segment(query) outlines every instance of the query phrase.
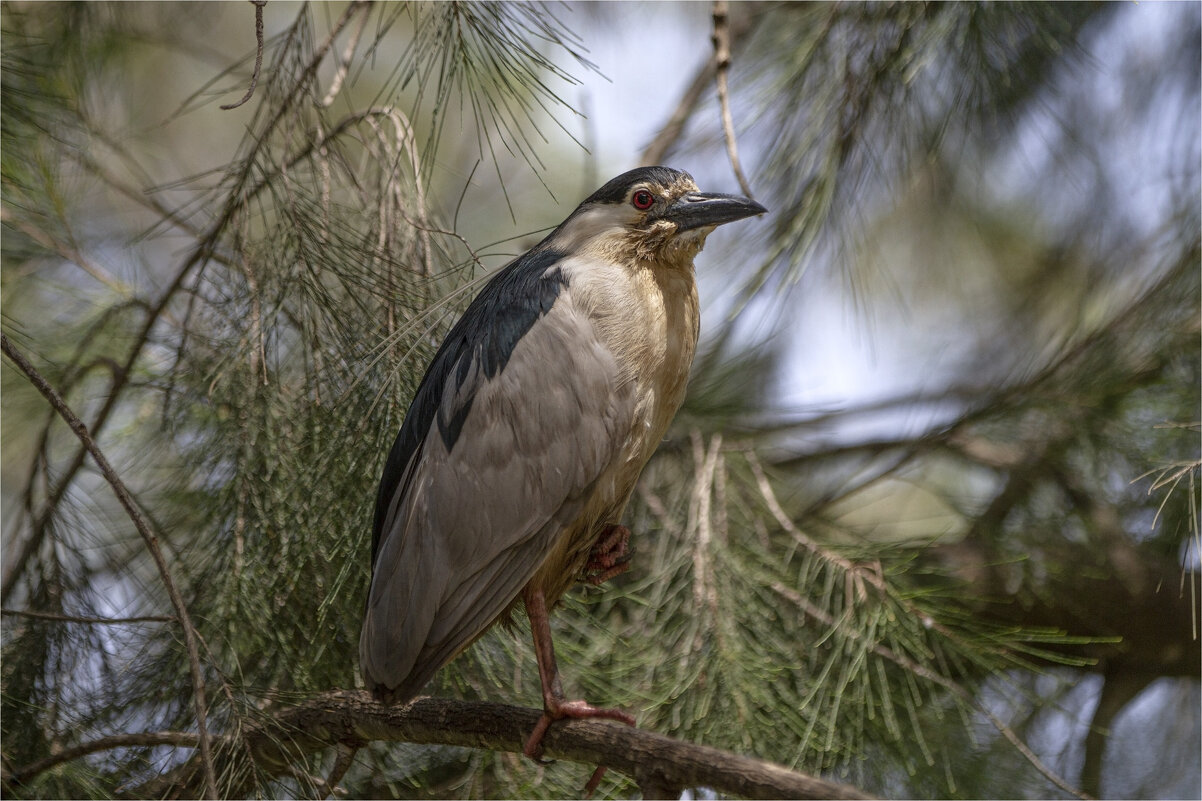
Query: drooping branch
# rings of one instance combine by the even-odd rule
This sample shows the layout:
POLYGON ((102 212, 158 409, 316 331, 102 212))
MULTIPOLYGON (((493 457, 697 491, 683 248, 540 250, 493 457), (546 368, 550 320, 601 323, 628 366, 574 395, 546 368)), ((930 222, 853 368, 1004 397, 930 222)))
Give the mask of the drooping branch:
POLYGON ((10 771, 5 769, 3 777, 3 793, 10 798, 20 785, 61 764, 95 753, 122 748, 141 747, 170 746, 196 748, 199 744, 198 735, 189 732, 161 731, 157 732, 137 732, 107 736, 69 747, 35 762, 10 771))
POLYGON ((123 617, 102 617, 67 615, 28 610, 5 609, 0 609, 0 615, 69 623, 97 625, 124 625, 149 622, 176 622, 175 616, 150 615, 123 617))
POLYGON ((715 0, 712 9, 713 30, 712 35, 716 80, 724 136, 729 160, 733 171, 743 193, 749 197, 752 196, 750 185, 742 169, 738 152, 729 98, 728 77, 731 61, 731 34, 727 0, 715 0))
POLYGON ((255 7, 256 54, 256 58, 251 81, 247 91, 241 99, 233 103, 221 105, 221 110, 230 110, 238 108, 248 102, 253 95, 259 79, 262 63, 264 45, 263 40, 263 9, 266 4, 266 0, 250 0, 255 7))
MULTIPOLYGON (((710 82, 716 78, 716 58, 712 57, 699 67, 689 85, 682 94, 671 116, 640 156, 640 164, 645 166, 661 164, 682 137, 686 125, 699 105, 710 82)), ((752 13, 740 8, 740 13, 724 16, 723 34, 727 59, 752 29, 752 13)))
MULTIPOLYGON (((235 777, 232 785, 221 788, 226 796, 242 797, 252 793, 255 781, 288 773, 289 767, 305 756, 338 745, 345 751, 373 740, 452 745, 518 752, 541 714, 538 710, 497 704, 423 697, 396 708, 375 703, 364 691, 332 691, 247 726, 242 735, 224 738, 215 750, 215 760, 220 774, 235 777), (240 762, 250 757, 256 770, 239 769, 240 762)), ((565 720, 552 725, 543 742, 546 757, 604 766, 632 777, 647 791, 705 786, 723 794, 749 798, 848 799, 871 798, 856 787, 807 776, 768 762, 640 730, 592 720, 565 720)), ((200 787, 197 760, 193 760, 130 791, 136 797, 194 797, 200 787)))

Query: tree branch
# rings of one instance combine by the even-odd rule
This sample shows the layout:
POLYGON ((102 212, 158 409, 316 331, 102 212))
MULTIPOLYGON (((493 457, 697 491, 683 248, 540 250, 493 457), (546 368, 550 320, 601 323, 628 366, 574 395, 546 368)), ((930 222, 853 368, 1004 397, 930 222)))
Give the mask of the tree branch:
POLYGON ((204 683, 201 673, 196 633, 180 592, 174 582, 156 537, 127 487, 95 443, 84 424, 57 392, 9 341, 5 335, 0 332, 0 348, 43 395, 70 427, 86 450, 93 458, 142 537, 156 565, 182 628, 189 659, 199 740, 199 751, 204 769, 205 796, 217 798, 215 777, 210 750, 209 736, 206 725, 206 704, 204 683))
POLYGON ((256 57, 254 68, 250 85, 245 94, 241 99, 233 103, 219 106, 223 110, 230 110, 235 109, 243 105, 251 99, 257 86, 262 64, 264 44, 263 39, 263 9, 266 4, 266 0, 249 0, 255 7, 256 57))
MULTIPOLYGON (((682 95, 672 115, 652 141, 644 150, 640 158, 640 165, 647 166, 661 164, 682 136, 685 126, 698 106, 710 82, 715 76, 715 61, 711 58, 699 67, 693 79, 682 95)), ((728 17, 725 29, 728 51, 735 49, 752 27, 751 21, 752 11, 728 17)))
MULTIPOLYGON (((518 752, 541 714, 538 710, 490 703, 423 697, 397 708, 378 704, 364 691, 332 691, 246 727, 242 736, 225 737, 214 751, 220 774, 237 778, 223 791, 232 798, 251 795, 256 779, 284 775, 292 763, 309 754, 339 745, 345 750, 374 740, 451 745, 518 752), (236 762, 249 756, 256 770, 241 770, 236 762)), ((552 725, 543 742, 547 757, 603 765, 632 777, 643 787, 708 787, 720 793, 750 798, 857 799, 870 797, 855 787, 811 777, 768 762, 678 740, 660 734, 592 720, 565 720, 552 725)), ((195 759, 130 791, 136 797, 192 797, 198 789, 198 767, 195 759)))
POLYGON ((743 193, 752 198, 750 185, 742 169, 739 157, 729 100, 728 75, 731 62, 731 34, 727 0, 714 0, 712 11, 713 30, 712 35, 716 80, 724 136, 729 160, 733 171, 743 193))
POLYGON ((1102 770, 1105 763, 1105 753, 1113 721, 1129 702, 1135 699, 1156 678, 1150 674, 1134 674, 1123 671, 1110 671, 1104 676, 1103 683, 1085 740, 1085 756, 1081 769, 1079 782, 1083 790, 1096 798, 1102 798, 1102 770))
MULTIPOLYGON (((879 643, 868 645, 873 653, 895 663, 915 675, 949 690, 965 703, 987 717, 994 726, 1033 767, 1059 788, 1079 798, 1091 797, 1072 786, 1045 765, 1014 731, 962 686, 951 679, 879 643)), ((877 572, 852 563, 836 553, 823 548, 802 532, 781 508, 759 461, 752 450, 745 454, 765 501, 778 522, 799 544, 842 570, 862 601, 866 594, 866 585, 871 585, 883 594, 888 592, 883 577, 877 572)), ((795 604, 806 614, 832 629, 838 628, 840 624, 797 592, 778 582, 772 585, 773 591, 795 604)), ((933 621, 929 624, 936 627, 947 636, 953 635, 933 621)), ((854 639, 862 639, 862 635, 852 631, 849 635, 854 639)), ((907 606, 913 614, 917 611, 907 606)))
POLYGON ((644 166, 653 166, 661 163, 682 135, 685 125, 700 102, 714 72, 713 61, 707 60, 697 71, 692 81, 681 97, 672 115, 652 141, 647 146, 640 157, 640 164, 644 166))
POLYGON ((1110 569, 1098 569, 1106 557, 1093 542, 1059 545, 1052 554, 1057 564, 1076 565, 1079 569, 1054 573, 1017 598, 1011 587, 1015 567, 1003 558, 980 537, 970 536, 955 544, 929 546, 923 550, 924 563, 972 589, 972 595, 964 599, 972 613, 993 624, 1069 632, 1084 641, 1040 643, 1044 650, 1091 662, 1080 669, 1106 674, 1120 672, 1158 677, 1197 677, 1202 670, 1202 656, 1192 635, 1192 621, 1202 614, 1202 596, 1179 586, 1183 579, 1196 586, 1199 578, 1175 560, 1156 553, 1152 547, 1137 548, 1135 556, 1148 584, 1135 592, 1110 569))
POLYGON ((199 745, 198 735, 188 732, 163 731, 159 732, 130 733, 108 736, 74 746, 64 748, 57 753, 5 774, 3 778, 3 791, 6 796, 14 795, 17 786, 58 765, 93 753, 127 747, 148 747, 168 745, 194 748, 199 745))
POLYGON ((121 625, 145 622, 176 622, 177 618, 172 616, 152 615, 111 618, 68 615, 26 610, 5 609, 0 609, 0 615, 22 617, 52 621, 84 624, 105 625, 121 625))

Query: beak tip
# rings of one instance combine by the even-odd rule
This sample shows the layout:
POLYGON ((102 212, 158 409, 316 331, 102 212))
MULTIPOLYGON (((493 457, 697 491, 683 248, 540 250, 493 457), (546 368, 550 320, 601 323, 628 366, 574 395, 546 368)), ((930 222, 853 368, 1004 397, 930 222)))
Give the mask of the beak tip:
POLYGON ((768 212, 766 207, 749 197, 712 193, 697 193, 683 199, 670 210, 666 216, 678 225, 680 230, 689 230, 695 228, 721 225, 743 219, 759 216, 768 212))
POLYGON ((755 200, 749 197, 745 197, 741 199, 742 211, 741 218, 759 218, 770 211, 767 207, 755 200))

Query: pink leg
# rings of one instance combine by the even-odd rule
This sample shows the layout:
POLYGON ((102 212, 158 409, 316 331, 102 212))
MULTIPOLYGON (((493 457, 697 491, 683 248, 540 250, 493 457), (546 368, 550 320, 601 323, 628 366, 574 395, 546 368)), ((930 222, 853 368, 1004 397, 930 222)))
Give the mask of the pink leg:
MULTIPOLYGON (((541 741, 552 722, 566 717, 611 719, 633 726, 636 722, 632 716, 620 710, 594 707, 582 700, 565 700, 557 669, 544 592, 540 589, 527 588, 522 595, 531 624, 544 701, 544 712, 524 746, 523 753, 536 761, 541 759, 541 741)), ((592 787, 601 777, 597 774, 593 774, 592 787)))
POLYGON ((584 580, 594 585, 598 585, 611 578, 624 572, 629 569, 631 554, 629 550, 630 530, 622 525, 611 525, 598 538, 591 551, 589 560, 585 566, 584 580))

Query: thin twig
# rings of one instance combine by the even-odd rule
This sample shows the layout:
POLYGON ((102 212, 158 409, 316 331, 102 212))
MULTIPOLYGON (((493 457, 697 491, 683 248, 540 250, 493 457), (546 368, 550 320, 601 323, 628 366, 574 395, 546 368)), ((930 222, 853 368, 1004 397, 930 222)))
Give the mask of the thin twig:
POLYGON ((371 6, 367 5, 364 9, 364 13, 357 28, 353 33, 338 62, 337 70, 331 82, 330 87, 326 95, 317 105, 322 108, 326 108, 331 105, 341 89, 349 70, 353 56, 370 15, 369 10, 371 6))
POLYGON ((263 34, 263 9, 266 4, 267 0, 249 0, 255 7, 256 47, 256 57, 255 64, 250 85, 244 96, 237 102, 219 106, 223 110, 230 110, 240 107, 249 101, 253 95, 259 79, 262 63, 264 47, 263 34))
POLYGON ((260 289, 251 258, 247 251, 247 245, 244 237, 238 236, 240 263, 241 270, 246 280, 251 302, 249 326, 245 341, 250 354, 250 373, 253 376, 260 373, 263 387, 269 384, 265 335, 262 320, 262 305, 260 289))
POLYGON ((195 748, 201 740, 197 735, 190 732, 161 731, 157 732, 130 733, 107 736, 63 749, 57 753, 16 769, 5 778, 5 795, 9 795, 10 786, 20 784, 58 765, 93 753, 120 748, 137 747, 171 746, 195 748))
POLYGON ((207 797, 217 798, 217 787, 210 749, 210 740, 206 724, 206 699, 195 630, 182 597, 173 579, 156 537, 125 484, 96 444, 85 425, 58 393, 20 352, 12 346, 6 335, 0 333, 0 348, 42 394, 66 422, 95 461, 145 542, 152 556, 183 630, 190 665, 199 738, 199 750, 204 769, 205 792, 207 797))
POLYGON ((26 610, 1 609, 0 614, 7 616, 11 616, 62 622, 102 625, 117 625, 147 622, 176 622, 177 618, 172 616, 154 615, 113 618, 92 617, 68 615, 26 610))
MULTIPOLYGON (((639 163, 644 166, 661 164, 682 136, 687 122, 698 107, 714 74, 714 59, 708 58, 696 71, 692 80, 685 90, 671 116, 640 156, 639 163)), ((751 29, 753 12, 738 13, 727 25, 728 47, 733 52, 751 29)))
POLYGON ((696 532, 693 538, 694 600, 697 609, 707 608, 716 621, 719 615, 718 601, 710 559, 710 553, 713 530, 712 521, 714 476, 722 441, 721 433, 714 434, 707 452, 700 432, 694 428, 691 432, 695 469, 694 487, 689 510, 689 528, 696 532))
MULTIPOLYGON (((153 196, 154 189, 143 189, 128 183, 117 177, 114 172, 80 151, 72 150, 65 152, 65 157, 75 162, 101 180, 111 189, 160 217, 152 226, 141 233, 141 237, 148 238, 152 232, 170 224, 196 239, 204 236, 203 230, 189 221, 187 217, 192 216, 197 212, 186 212, 184 208, 174 209, 168 207, 153 196)), ((101 132, 93 133, 123 160, 131 171, 142 171, 133 156, 124 150, 119 142, 111 141, 101 132)), ((232 265, 232 259, 226 254, 214 252, 210 257, 220 263, 232 265)), ((149 302, 141 301, 144 305, 149 306, 149 302)))
POLYGON ((647 508, 657 520, 660 526, 666 530, 675 534, 679 532, 679 525, 667 509, 662 499, 648 488, 645 481, 640 481, 636 486, 640 499, 647 508))
MULTIPOLYGON (((386 157, 378 160, 393 166, 384 176, 386 183, 384 195, 393 194, 397 211, 407 223, 418 232, 423 251, 423 259, 420 275, 428 279, 434 272, 432 248, 430 236, 432 225, 428 218, 425 190, 421 175, 420 156, 413 127, 407 116, 394 107, 373 108, 363 117, 376 133, 383 145, 386 157), (417 221, 413 220, 404 212, 396 179, 400 165, 399 150, 404 150, 409 157, 409 167, 413 172, 417 221), (395 151, 389 144, 381 129, 372 118, 378 115, 389 119, 393 122, 395 151)), ((391 230, 393 225, 381 225, 381 236, 391 230)), ((384 214, 384 204, 381 204, 381 214, 384 214)), ((379 247, 383 250, 382 242, 379 247)))
MULTIPOLYGON (((123 299, 128 298, 133 294, 131 287, 117 279, 114 275, 101 265, 91 261, 87 256, 76 248, 73 242, 63 243, 50 237, 45 231, 22 219, 17 219, 7 207, 0 210, 0 220, 13 226, 28 236, 38 244, 50 251, 54 252, 66 262, 79 267, 123 299)), ((70 240, 75 238, 69 234, 70 240)))
POLYGON ((697 71, 692 81, 681 97, 672 115, 652 141, 644 150, 639 159, 641 166, 651 166, 661 164, 683 133, 685 125, 699 104, 713 74, 713 61, 708 59, 697 71))
POLYGON ((766 504, 781 527, 786 531, 801 545, 812 553, 850 573, 858 572, 856 565, 842 556, 821 546, 802 531, 784 511, 777 498, 755 452, 749 449, 744 454, 757 482, 757 485, 766 504))
POLYGON ((729 160, 741 189, 746 196, 752 197, 750 185, 741 168, 729 100, 728 75, 731 62, 731 39, 727 0, 715 0, 712 13, 713 27, 712 41, 714 49, 717 89, 724 135, 729 160))

